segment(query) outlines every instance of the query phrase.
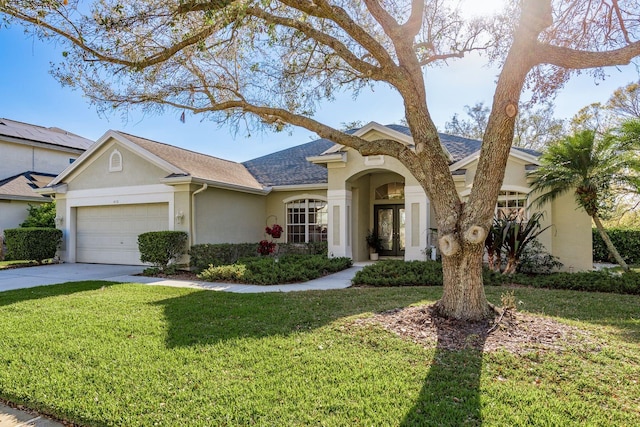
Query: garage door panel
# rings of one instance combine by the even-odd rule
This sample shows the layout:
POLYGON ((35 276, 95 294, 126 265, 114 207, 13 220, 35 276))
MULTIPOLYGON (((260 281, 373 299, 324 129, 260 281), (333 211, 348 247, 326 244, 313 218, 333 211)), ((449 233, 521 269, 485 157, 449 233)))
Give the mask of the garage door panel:
POLYGON ((168 230, 168 203, 156 203, 158 204, 126 205, 83 207, 77 208, 76 246, 76 262, 122 264, 141 264, 137 240, 139 234, 150 231, 157 231, 168 230))

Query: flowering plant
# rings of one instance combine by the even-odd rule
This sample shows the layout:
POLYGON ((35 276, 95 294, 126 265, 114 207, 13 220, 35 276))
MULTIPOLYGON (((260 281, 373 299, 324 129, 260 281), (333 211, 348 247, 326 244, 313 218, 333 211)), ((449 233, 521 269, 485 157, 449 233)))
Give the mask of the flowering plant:
POLYGON ((280 225, 276 224, 273 224, 272 227, 266 227, 265 230, 266 233, 276 239, 280 238, 283 231, 283 229, 280 225))
POLYGON ((258 253, 264 256, 266 256, 274 252, 276 247, 276 243, 274 242, 270 242, 266 240, 261 240, 263 241, 260 241, 257 249, 258 253))

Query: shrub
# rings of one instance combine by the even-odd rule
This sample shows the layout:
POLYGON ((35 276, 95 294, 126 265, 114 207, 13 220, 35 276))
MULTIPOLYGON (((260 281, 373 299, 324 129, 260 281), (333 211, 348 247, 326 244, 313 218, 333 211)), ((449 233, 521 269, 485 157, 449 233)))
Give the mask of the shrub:
POLYGON ((248 257, 257 256, 256 247, 255 243, 230 244, 226 244, 200 244, 192 246, 190 250, 190 266, 197 272, 203 271, 211 265, 215 266, 235 264, 239 259, 248 257))
POLYGON ((548 253, 543 245, 537 240, 533 240, 525 249, 522 254, 516 271, 519 273, 532 274, 549 274, 559 270, 563 265, 558 258, 548 253))
POLYGON ((214 282, 215 281, 242 281, 242 280, 247 269, 246 265, 242 264, 235 264, 231 265, 211 266, 200 273, 197 277, 202 280, 214 282))
POLYGON ((56 206, 54 201, 36 205, 28 204, 28 215, 24 222, 20 224, 20 227, 25 228, 31 228, 35 227, 40 228, 55 228, 56 206))
MULTIPOLYGON (((508 284, 516 284, 538 288, 558 289, 640 295, 640 274, 634 272, 622 274, 605 270, 590 272, 568 273, 564 272, 540 275, 529 275, 518 273, 511 275, 504 275, 499 272, 485 269, 483 273, 483 281, 486 286, 496 286, 508 284)), ((390 260, 367 266, 358 272, 353 280, 353 285, 386 286, 442 286, 442 272, 440 263, 431 261, 412 261, 390 260)))
POLYGON ((146 263, 150 263, 159 268, 164 272, 172 261, 174 262, 186 254, 187 242, 188 236, 186 232, 178 231, 156 231, 144 233, 138 236, 138 245, 140 253, 140 260, 146 263))
MULTIPOLYGON (((242 259, 259 256, 255 243, 248 243, 232 244, 227 243, 223 244, 200 244, 192 246, 190 252, 190 265, 195 272, 200 272, 207 268, 211 265, 216 266, 233 264, 242 259)), ((279 256, 292 254, 309 255, 320 255, 327 256, 327 242, 313 242, 311 243, 277 243, 277 252, 279 256)))
POLYGON ((198 276, 201 280, 214 281, 229 281, 262 285, 271 285, 296 282, 302 282, 314 279, 324 275, 340 271, 351 266, 352 262, 350 258, 327 258, 321 255, 286 255, 279 258, 269 257, 259 257, 255 256, 242 259, 238 263, 231 265, 216 266, 212 265, 201 272, 198 276))
MULTIPOLYGON (((606 230, 614 246, 619 252, 623 259, 630 264, 640 264, 640 229, 618 228, 611 228, 606 230)), ((600 235, 594 227, 593 232, 593 261, 615 262, 609 253, 600 235)))
POLYGON ((54 258, 62 240, 62 231, 54 228, 18 228, 14 229, 5 229, 4 232, 8 255, 12 260, 34 260, 40 264, 47 259, 54 258))

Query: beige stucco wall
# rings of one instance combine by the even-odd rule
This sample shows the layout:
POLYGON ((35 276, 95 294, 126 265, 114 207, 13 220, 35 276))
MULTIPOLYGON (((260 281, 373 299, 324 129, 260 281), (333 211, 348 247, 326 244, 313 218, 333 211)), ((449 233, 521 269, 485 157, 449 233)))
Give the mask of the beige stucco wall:
POLYGON ((576 203, 572 193, 561 196, 552 202, 552 218, 554 230, 552 235, 553 255, 557 256, 564 265, 564 270, 571 271, 584 271, 593 269, 592 240, 592 222, 590 217, 581 209, 577 209, 576 203))
POLYGON ((75 150, 61 148, 57 150, 34 145, 20 144, 8 141, 0 140, 0 157, 2 160, 2 167, 0 171, 0 179, 10 177, 28 171, 33 171, 45 173, 58 174, 70 165, 70 159, 76 159, 80 154, 75 150))
POLYGON ((211 188, 195 196, 195 206, 196 220, 195 224, 196 236, 195 244, 204 243, 236 243, 257 242, 263 238, 265 219, 265 196, 213 188, 211 188))
POLYGON ((114 140, 103 145, 90 159, 85 159, 84 164, 70 175, 65 181, 69 183, 69 190, 80 190, 119 187, 143 185, 158 184, 161 178, 166 177, 169 173, 133 152, 114 140), (122 154, 122 171, 114 172, 109 172, 109 159, 115 148, 122 154))
POLYGON ((5 229, 17 228, 27 217, 29 204, 38 205, 41 203, 12 200, 0 200, 0 236, 3 236, 5 229))

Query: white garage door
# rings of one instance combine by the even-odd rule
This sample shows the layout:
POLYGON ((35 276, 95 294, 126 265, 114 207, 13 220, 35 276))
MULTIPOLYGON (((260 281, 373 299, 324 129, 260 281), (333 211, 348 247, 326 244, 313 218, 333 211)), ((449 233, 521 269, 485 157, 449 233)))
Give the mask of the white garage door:
POLYGON ((76 261, 86 263, 120 264, 135 265, 141 264, 137 241, 138 235, 145 232, 168 230, 168 203, 151 204, 81 207, 77 208, 76 247, 76 261))

